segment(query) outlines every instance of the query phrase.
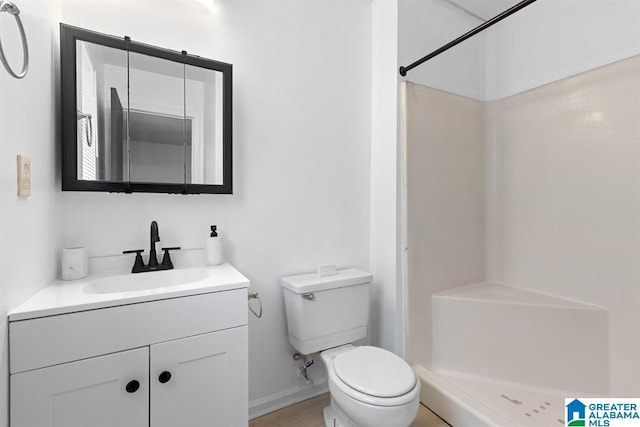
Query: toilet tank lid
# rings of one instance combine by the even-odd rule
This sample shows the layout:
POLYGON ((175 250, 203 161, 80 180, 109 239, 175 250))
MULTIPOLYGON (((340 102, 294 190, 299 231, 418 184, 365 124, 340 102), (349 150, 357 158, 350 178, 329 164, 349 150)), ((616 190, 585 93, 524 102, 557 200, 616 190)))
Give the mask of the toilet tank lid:
POLYGON ((372 274, 356 269, 346 269, 338 270, 336 274, 325 276, 320 276, 314 273, 284 277, 281 280, 281 285, 285 288, 293 292, 298 294, 314 292, 355 285, 370 283, 372 280, 372 274))

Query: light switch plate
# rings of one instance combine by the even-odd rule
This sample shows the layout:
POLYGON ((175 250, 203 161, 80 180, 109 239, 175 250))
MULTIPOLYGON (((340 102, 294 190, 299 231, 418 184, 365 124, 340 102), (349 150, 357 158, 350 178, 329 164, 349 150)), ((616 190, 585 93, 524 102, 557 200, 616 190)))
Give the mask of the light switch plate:
POLYGON ((29 157, 21 155, 17 155, 17 188, 18 196, 30 196, 31 190, 31 162, 29 157))

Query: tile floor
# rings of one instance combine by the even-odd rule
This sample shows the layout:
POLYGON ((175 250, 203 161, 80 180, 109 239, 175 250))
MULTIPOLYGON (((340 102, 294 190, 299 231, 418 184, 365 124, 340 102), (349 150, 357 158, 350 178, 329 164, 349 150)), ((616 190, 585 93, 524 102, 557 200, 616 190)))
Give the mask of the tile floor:
MULTIPOLYGON (((327 393, 316 397, 290 406, 255 419, 249 422, 249 427, 283 426, 300 427, 324 427, 322 411, 329 403, 329 394, 327 393)), ((432 412, 426 407, 421 404, 418 415, 411 427, 449 427, 449 425, 432 412)))

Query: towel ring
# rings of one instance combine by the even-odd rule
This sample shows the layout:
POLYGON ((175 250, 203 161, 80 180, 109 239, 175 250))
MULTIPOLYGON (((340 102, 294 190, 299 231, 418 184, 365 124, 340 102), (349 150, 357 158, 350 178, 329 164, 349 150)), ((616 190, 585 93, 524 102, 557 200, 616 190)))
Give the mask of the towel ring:
POLYGON ((259 296, 258 292, 253 291, 248 293, 249 307, 248 307, 250 312, 251 311, 257 318, 261 318, 262 316, 263 311, 262 306, 262 302, 259 296), (250 304, 250 301, 254 299, 258 300, 259 308, 258 312, 254 311, 250 304))
POLYGON ((14 72, 11 68, 5 56, 1 41, 0 42, 0 60, 10 75, 17 79, 21 79, 25 77, 27 73, 29 65, 29 58, 26 34, 21 20, 19 16, 20 10, 15 4, 9 1, 0 1, 0 12, 6 12, 14 16, 19 29, 22 41, 23 53, 23 61, 22 70, 18 73, 14 72))
POLYGON ((93 138, 92 115, 88 113, 84 113, 79 110, 77 110, 77 121, 79 121, 83 119, 87 119, 88 121, 88 126, 85 127, 85 137, 88 148, 92 146, 93 138))

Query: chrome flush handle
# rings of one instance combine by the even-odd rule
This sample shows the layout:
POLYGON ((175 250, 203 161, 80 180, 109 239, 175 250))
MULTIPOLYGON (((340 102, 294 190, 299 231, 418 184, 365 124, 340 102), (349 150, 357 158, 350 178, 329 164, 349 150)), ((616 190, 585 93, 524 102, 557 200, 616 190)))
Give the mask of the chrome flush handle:
POLYGON ((305 293, 301 295, 302 298, 310 301, 314 301, 315 299, 315 295, 312 293, 305 293))

